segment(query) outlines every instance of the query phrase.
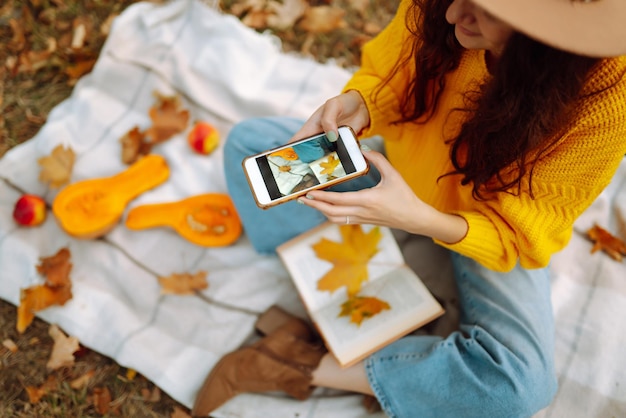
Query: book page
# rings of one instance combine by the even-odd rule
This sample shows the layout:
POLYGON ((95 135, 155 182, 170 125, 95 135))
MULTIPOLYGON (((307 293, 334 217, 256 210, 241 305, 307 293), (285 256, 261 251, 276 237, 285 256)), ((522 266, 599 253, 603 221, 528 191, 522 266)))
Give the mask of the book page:
MULTIPOLYGON (((337 242, 342 241, 338 226, 331 223, 326 223, 277 248, 277 252, 283 262, 290 273, 306 305, 309 310, 317 310, 333 301, 345 296, 345 291, 341 289, 333 293, 317 290, 317 281, 333 268, 333 264, 317 257, 312 246, 324 238, 337 242)), ((402 254, 390 229, 385 227, 379 227, 382 235, 378 245, 378 252, 368 263, 368 269, 369 281, 373 281, 405 263, 402 254)), ((374 227, 370 225, 362 225, 363 231, 368 232, 374 227)))
POLYGON ((373 281, 366 283, 359 296, 373 296, 386 302, 390 305, 390 309, 382 311, 376 315, 363 321, 360 325, 350 322, 350 316, 340 316, 341 304, 347 299, 344 293, 343 300, 339 300, 311 313, 313 319, 323 331, 327 344, 337 359, 344 365, 350 364, 364 357, 375 350, 412 331, 443 314, 443 309, 411 269, 404 266, 373 281))

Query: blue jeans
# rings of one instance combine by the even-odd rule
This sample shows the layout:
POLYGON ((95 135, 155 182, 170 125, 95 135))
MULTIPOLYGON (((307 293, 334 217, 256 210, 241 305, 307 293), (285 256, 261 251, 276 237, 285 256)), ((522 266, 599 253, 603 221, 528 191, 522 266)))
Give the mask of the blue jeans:
MULTIPOLYGON (((554 329, 550 296, 549 269, 527 270, 518 265, 509 273, 496 272, 485 268, 473 260, 455 253, 451 254, 461 313, 459 329, 444 338, 436 336, 407 336, 383 348, 366 359, 365 366, 369 382, 386 414, 391 417, 412 418, 478 417, 482 418, 529 417, 551 403, 557 387, 553 363, 554 329)), ((282 118, 250 119, 235 126, 228 137, 225 147, 225 161, 227 185, 243 222, 246 233, 258 251, 271 253, 277 245, 326 220, 320 213, 298 203, 287 203, 265 211, 256 207, 241 168, 241 160, 246 156, 286 142, 301 125, 302 121, 282 118)), ((377 178, 347 183, 342 187, 360 188, 374 185, 377 178)))

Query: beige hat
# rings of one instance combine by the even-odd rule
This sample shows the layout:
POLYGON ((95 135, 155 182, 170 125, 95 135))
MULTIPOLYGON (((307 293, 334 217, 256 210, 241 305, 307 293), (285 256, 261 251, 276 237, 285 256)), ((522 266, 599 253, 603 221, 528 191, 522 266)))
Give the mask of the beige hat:
POLYGON ((521 32, 531 37, 554 47, 582 55, 587 55, 597 57, 606 57, 626 55, 626 0, 471 0, 476 4, 521 32))

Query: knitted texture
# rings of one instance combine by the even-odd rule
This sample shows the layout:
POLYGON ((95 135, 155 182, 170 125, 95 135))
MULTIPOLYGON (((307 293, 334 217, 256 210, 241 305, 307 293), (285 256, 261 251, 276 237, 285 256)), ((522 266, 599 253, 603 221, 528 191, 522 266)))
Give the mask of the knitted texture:
POLYGON ((365 100, 370 114, 370 126, 359 134, 365 137, 379 134, 384 138, 387 157, 420 199, 443 212, 459 214, 468 221, 469 231, 462 240, 452 245, 437 243, 472 258, 490 269, 509 272, 518 261, 526 268, 546 267, 552 254, 562 249, 570 239, 575 219, 585 210, 608 184, 626 152, 626 81, 621 77, 626 71, 626 57, 604 60, 587 82, 584 91, 604 91, 589 96, 582 101, 578 115, 555 145, 537 162, 532 179, 533 198, 523 191, 520 196, 502 192, 486 202, 473 200, 471 186, 461 186, 459 176, 438 177, 453 170, 450 160, 450 146, 444 141, 453 137, 461 125, 460 113, 450 111, 463 105, 463 94, 488 76, 483 51, 469 50, 465 52, 458 68, 446 76, 446 89, 432 118, 425 124, 392 124, 399 116, 399 99, 407 90, 415 71, 410 63, 401 68, 389 83, 381 89, 376 90, 396 63, 409 52, 405 41, 409 35, 405 25, 407 7, 410 1, 403 0, 394 19, 379 35, 364 46, 362 64, 343 90, 357 90, 365 100))

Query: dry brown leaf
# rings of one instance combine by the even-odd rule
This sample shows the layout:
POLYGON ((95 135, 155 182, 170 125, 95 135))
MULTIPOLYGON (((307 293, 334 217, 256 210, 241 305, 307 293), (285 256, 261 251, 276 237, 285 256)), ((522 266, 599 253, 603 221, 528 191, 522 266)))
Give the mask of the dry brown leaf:
POLYGON ((64 367, 68 367, 73 365, 75 360, 73 353, 77 351, 80 348, 78 339, 75 337, 68 337, 54 324, 49 327, 49 334, 52 338, 54 342, 51 354, 46 366, 48 370, 55 370, 64 367))
POLYGON ((350 321, 359 325, 361 324, 363 320, 373 317, 382 311, 391 309, 390 304, 375 297, 353 296, 341 305, 342 310, 338 316, 350 316, 350 321))
POLYGON ((178 406, 174 406, 173 410, 170 416, 170 418, 191 418, 191 414, 190 416, 185 410, 178 406))
POLYGON ((272 14, 267 17, 267 23, 268 27, 279 30, 286 30, 292 28, 299 19, 305 14, 306 10, 310 7, 307 1, 303 0, 283 0, 283 2, 271 1, 268 4, 268 8, 272 14))
POLYGON ((147 142, 146 143, 145 133, 140 131, 139 127, 135 126, 122 137, 120 138, 121 146, 121 158, 123 163, 128 164, 133 164, 142 156, 149 154, 152 148, 152 144, 147 142))
POLYGON ((595 224, 587 233, 588 236, 594 243, 590 253, 595 253, 596 251, 601 250, 608 254, 612 258, 617 261, 622 261, 624 255, 626 257, 626 243, 606 230, 595 224))
POLYGON ((158 280, 162 287, 161 292, 163 294, 170 294, 187 295, 195 293, 195 291, 208 288, 208 283, 206 279, 207 275, 206 271, 200 271, 194 274, 185 273, 181 274, 173 274, 167 277, 159 277, 158 280))
POLYGON ((159 402, 161 399, 161 392, 159 388, 155 386, 151 392, 148 388, 143 388, 141 391, 142 397, 145 402, 159 402))
POLYGON ((3 346, 13 353, 15 353, 18 351, 18 347, 14 341, 10 339, 4 339, 2 343, 3 346))
POLYGON ((149 109, 149 115, 152 121, 152 126, 145 131, 145 135, 149 142, 156 144, 163 142, 169 139, 173 136, 184 131, 189 123, 190 115, 189 111, 185 109, 181 109, 181 102, 179 96, 166 96, 156 92, 157 103, 149 109))
POLYGON ((71 254, 67 248, 62 248, 53 256, 40 258, 40 263, 37 267, 37 271, 45 277, 45 283, 41 285, 36 285, 21 290, 20 301, 17 312, 17 321, 16 328, 19 333, 23 333, 32 322, 34 318, 35 313, 54 305, 62 306, 72 297, 71 288, 71 282, 69 276, 72 266, 69 261, 71 254))
POLYGON ((317 289, 332 292, 346 285, 348 297, 358 293, 362 283, 369 279, 367 266, 369 261, 378 251, 378 244, 382 236, 380 228, 374 227, 366 235, 360 225, 340 225, 339 230, 344 241, 339 243, 323 238, 312 247, 317 257, 333 264, 331 270, 318 280, 317 289))
POLYGON ((112 399, 111 394, 108 388, 104 387, 98 387, 93 389, 93 392, 91 397, 92 403, 97 412, 102 415, 105 415, 109 412, 112 399))
POLYGON ((344 19, 345 14, 345 10, 338 7, 322 5, 324 6, 311 7, 307 9, 302 19, 298 24, 299 27, 312 34, 319 34, 328 33, 338 29, 346 28, 347 24, 344 19))
POLYGON ((42 385, 38 387, 32 386, 26 386, 25 389, 27 393, 29 400, 30 404, 35 404, 39 402, 41 398, 50 392, 56 389, 58 385, 57 377, 50 375, 47 379, 42 385))
POLYGON ((59 188, 68 183, 70 180, 75 160, 75 154, 71 147, 65 147, 62 145, 57 145, 48 156, 45 156, 38 159, 38 164, 42 167, 39 176, 39 180, 45 183, 49 183, 51 188, 59 188))
POLYGON ((79 377, 72 380, 69 384, 71 388, 77 390, 81 389, 86 386, 89 382, 95 375, 95 370, 90 370, 85 373, 79 377))

